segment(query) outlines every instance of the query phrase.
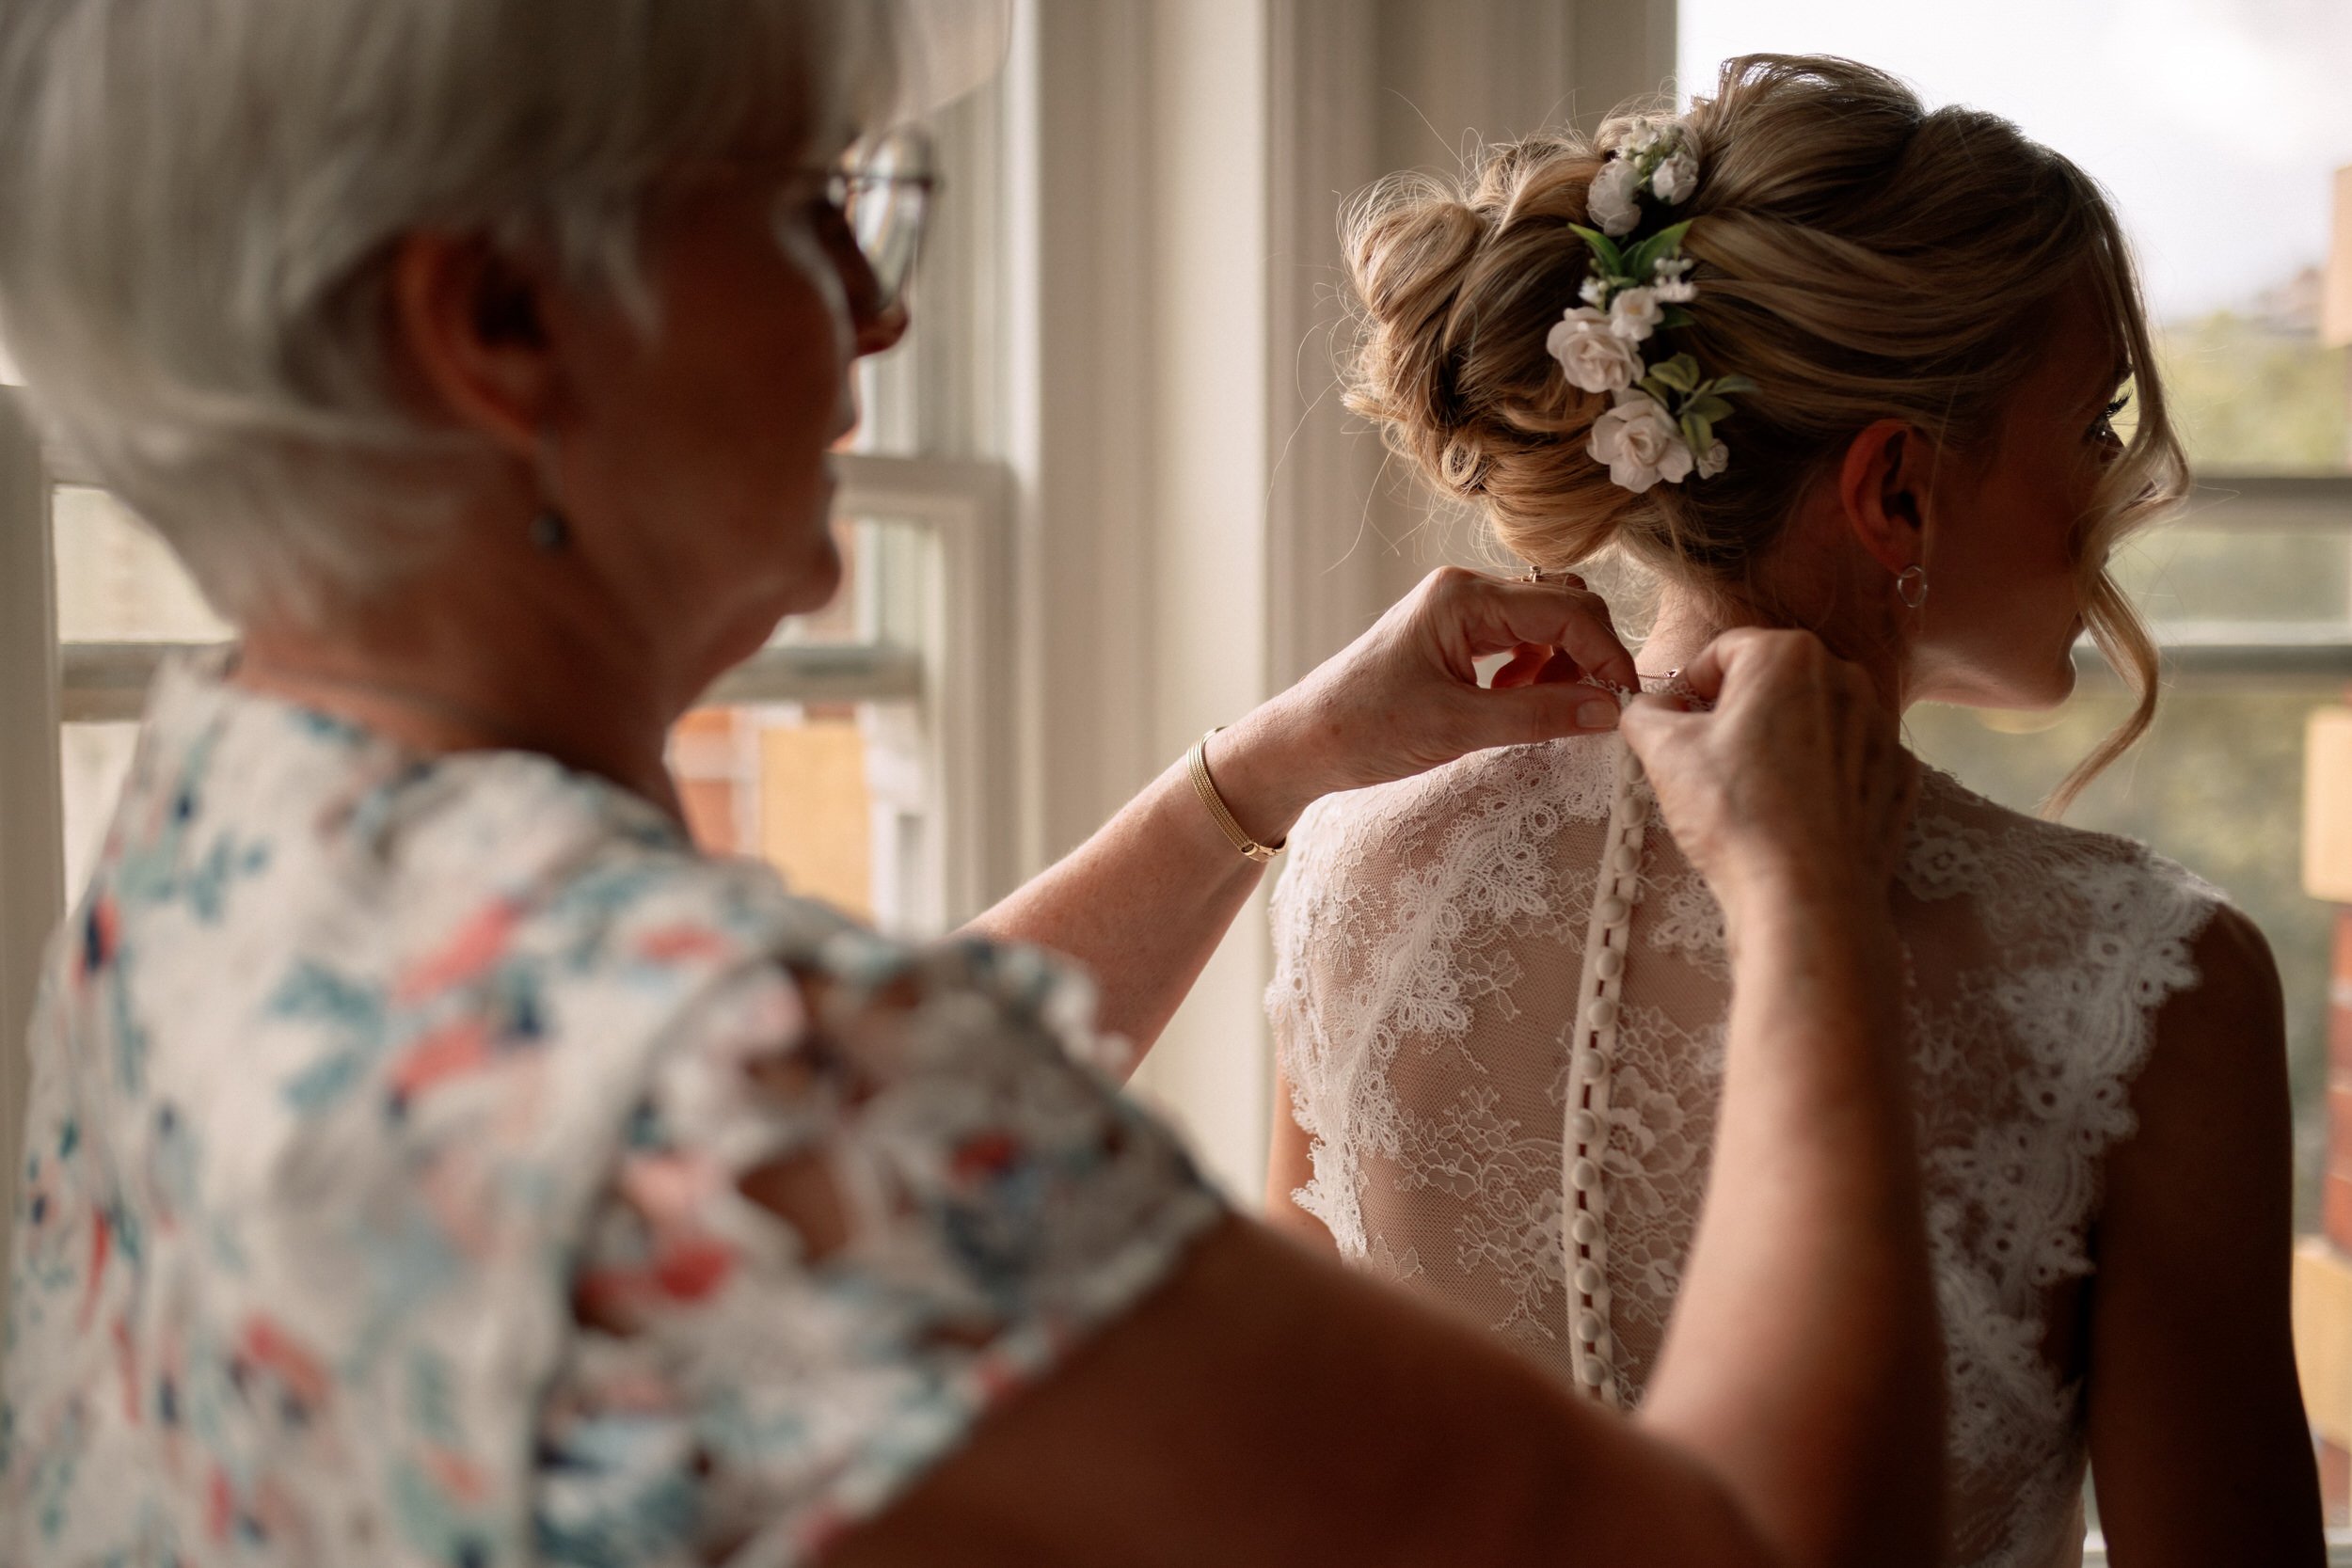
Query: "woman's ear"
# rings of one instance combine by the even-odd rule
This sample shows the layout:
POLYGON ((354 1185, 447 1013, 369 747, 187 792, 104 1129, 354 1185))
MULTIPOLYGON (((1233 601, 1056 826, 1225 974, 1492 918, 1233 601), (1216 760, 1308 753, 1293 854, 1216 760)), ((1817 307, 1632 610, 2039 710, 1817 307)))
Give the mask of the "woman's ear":
POLYGON ((547 325, 545 279, 481 238, 421 231, 401 240, 391 276, 392 329, 421 394, 447 420, 485 436, 501 448, 535 463, 552 414, 559 378, 547 325))
POLYGON ((1892 575, 1924 563, 1929 506, 1927 447, 1917 429, 1899 420, 1882 420, 1854 436, 1844 457, 1838 489, 1842 514, 1857 543, 1892 575))

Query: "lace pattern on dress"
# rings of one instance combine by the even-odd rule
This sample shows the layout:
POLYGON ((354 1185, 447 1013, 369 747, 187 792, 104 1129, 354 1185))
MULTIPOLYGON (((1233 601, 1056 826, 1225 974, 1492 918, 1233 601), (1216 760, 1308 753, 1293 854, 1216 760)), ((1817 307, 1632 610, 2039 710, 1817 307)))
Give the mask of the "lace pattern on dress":
MULTIPOLYGON (((1327 948, 1315 974, 1279 956, 1270 995, 1287 1058, 1313 1065, 1292 1081, 1317 1090, 1295 1106, 1300 1127, 1316 1137, 1313 1180, 1298 1200, 1329 1227, 1351 1257, 1370 1247, 1358 1207, 1361 1154, 1399 1160, 1417 1134, 1382 1083, 1403 1041, 1460 1043, 1469 1034, 1473 1006, 1484 1003, 1508 1014, 1518 966, 1512 941, 1540 935, 1558 941, 1581 925, 1590 891, 1565 885, 1546 847, 1566 824, 1605 816, 1613 780, 1603 768, 1563 769, 1539 747, 1486 753, 1387 788, 1326 799, 1305 814, 1291 834, 1292 866, 1274 896, 1279 956, 1294 951, 1283 930, 1311 931, 1327 948), (1383 888, 1379 908, 1358 907, 1351 896, 1375 854, 1388 861, 1401 847, 1425 850, 1383 888), (1438 808, 1472 764, 1500 774, 1463 816, 1438 808)), ((1508 1140, 1508 1130, 1472 1117, 1486 1137, 1508 1140)), ((1546 1164, 1556 1176, 1556 1148, 1546 1164)))
POLYGON ((1653 948, 1677 953, 1710 977, 1727 985, 1730 979, 1724 915, 1703 878, 1688 868, 1658 887, 1653 895, 1655 906, 1648 940, 1653 948))
MULTIPOLYGON (((1275 898, 1276 971, 1268 1001, 1298 1123, 1312 1140, 1313 1179, 1296 1199, 1327 1223, 1345 1256, 1414 1259, 1407 1285, 1466 1306, 1565 1380, 1580 1377, 1574 1280, 1562 1264, 1573 1139, 1553 1140, 1575 1081, 1578 1011, 1596 874, 1605 869, 1616 741, 1592 738, 1486 753, 1412 782, 1327 800, 1293 834, 1293 863, 1275 898)), ((1909 1020, 1920 1078, 1921 1153, 1953 1402, 1947 1445, 1958 1562, 2031 1568, 2067 1560, 2084 1457, 2077 1363, 2055 1364, 2046 1351, 2067 1285, 2087 1275, 2106 1150, 2134 1129, 2128 1098, 2163 1001, 2198 981, 2189 951, 2219 899, 2213 888, 2138 846, 2021 816, 1930 774, 1899 872, 1896 909, 1909 972, 1909 1020)), ((1729 974, 1720 910, 1656 819, 1650 821, 1615 1017, 1600 1177, 1605 1323, 1625 1402, 1637 1402, 1654 1364, 1702 1203, 1721 1078, 1729 974)))

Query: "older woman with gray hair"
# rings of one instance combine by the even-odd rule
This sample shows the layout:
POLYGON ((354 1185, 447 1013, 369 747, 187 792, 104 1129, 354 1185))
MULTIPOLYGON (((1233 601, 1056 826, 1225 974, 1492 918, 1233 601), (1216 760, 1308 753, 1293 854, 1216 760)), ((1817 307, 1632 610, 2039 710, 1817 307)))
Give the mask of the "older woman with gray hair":
POLYGON ((1735 635, 1691 673, 1713 713, 1636 704, 1625 720, 1684 847, 1716 881, 1743 968, 1716 1182, 1669 1357, 1635 1421, 1600 1415, 1459 1327, 1341 1274, 1236 1215, 1201 1183, 1172 1135, 1085 1066, 1100 1026, 1149 1044, 1263 872, 1261 854, 1315 795, 1409 774, 1476 749, 1613 725, 1633 666, 1581 586, 1439 574, 1324 669, 1165 775, 1078 852, 945 946, 898 945, 791 896, 764 869, 695 852, 663 762, 664 735, 717 674, 836 588, 825 453, 850 425, 849 367, 898 337, 910 201, 836 170, 886 96, 891 12, 855 0, 11 0, 0 19, 0 325, 46 410, 239 628, 233 650, 166 671, 95 874, 54 946, 32 1035, 35 1072, 0 1406, 0 1557, 12 1563, 1266 1562, 1549 1561, 1569 1516, 1596 1562, 1915 1561, 1932 1542, 1937 1386, 1885 935, 1886 846, 1906 808, 1908 771, 1853 673, 1797 636, 1735 635), (1471 661, 1509 650, 1512 674, 1482 690, 1471 661), (1311 1448, 1327 1463, 1302 1476, 1260 1462, 1311 1448), (1099 1024, 1065 962, 1100 975, 1099 1024))

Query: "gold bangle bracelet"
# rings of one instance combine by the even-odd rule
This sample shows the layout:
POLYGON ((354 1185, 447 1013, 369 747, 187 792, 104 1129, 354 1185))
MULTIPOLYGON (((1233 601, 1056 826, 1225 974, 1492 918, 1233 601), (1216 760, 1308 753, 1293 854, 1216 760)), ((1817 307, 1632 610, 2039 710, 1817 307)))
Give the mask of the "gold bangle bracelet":
POLYGON ((1190 752, 1188 757, 1189 773, 1196 792, 1203 806, 1233 847, 1248 860, 1262 864, 1271 861, 1284 847, 1280 841, 1269 847, 1254 841, 1242 828, 1226 804, 1211 778, 1206 760, 1206 745, 1221 728, 1210 730, 1190 752))

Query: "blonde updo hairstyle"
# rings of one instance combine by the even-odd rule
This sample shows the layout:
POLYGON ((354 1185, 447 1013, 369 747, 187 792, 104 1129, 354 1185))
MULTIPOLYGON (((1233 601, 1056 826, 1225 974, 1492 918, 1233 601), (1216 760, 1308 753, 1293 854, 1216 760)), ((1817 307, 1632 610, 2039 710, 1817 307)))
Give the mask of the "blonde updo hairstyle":
POLYGON ((1695 261, 1693 324, 1670 335, 1711 376, 1741 372, 1759 384, 1721 427, 1733 459, 1719 476, 1629 492, 1587 451, 1591 429, 1612 400, 1573 388, 1545 347, 1548 330, 1577 299, 1590 254, 1570 225, 1590 225, 1586 191, 1610 151, 1639 121, 1620 114, 1593 139, 1551 134, 1493 148, 1458 184, 1409 173, 1377 184, 1349 210, 1345 239, 1360 319, 1346 400, 1439 490, 1481 509, 1499 543, 1534 567, 1563 569, 1616 548, 1675 580, 1742 594, 1808 486, 1835 468, 1854 435, 1880 419, 1902 419, 1946 453, 1984 452, 2010 399, 2040 362, 2041 325, 2059 294, 2088 283, 2103 306, 2118 354, 2136 372, 2137 429, 2106 475, 2078 537, 2081 610, 2093 638, 2138 699, 2133 715, 2077 768, 2052 800, 2061 806, 2146 730, 2154 707, 2157 662, 2153 639, 2103 567, 2112 543, 2185 491, 2186 464, 2168 420, 2132 260, 2112 209, 2089 175, 1996 116, 1956 106, 1928 112, 1912 90, 1886 73, 1839 58, 1753 55, 1732 60, 1680 121, 1702 173, 1674 219, 1694 218, 1682 250, 1695 261))

